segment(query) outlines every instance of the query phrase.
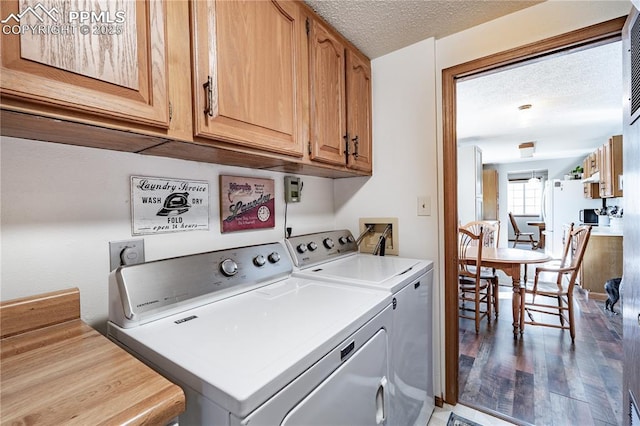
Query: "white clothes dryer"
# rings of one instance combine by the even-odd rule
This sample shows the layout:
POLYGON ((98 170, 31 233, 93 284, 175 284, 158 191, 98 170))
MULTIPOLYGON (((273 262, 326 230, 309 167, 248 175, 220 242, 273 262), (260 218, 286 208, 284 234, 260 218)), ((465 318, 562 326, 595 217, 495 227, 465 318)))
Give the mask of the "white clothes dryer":
POLYGON ((391 306, 393 311, 392 322, 389 326, 390 385, 391 397, 389 424, 402 426, 425 425, 433 412, 435 405, 433 377, 433 261, 389 256, 374 256, 370 254, 360 254, 353 235, 347 230, 336 230, 291 237, 285 240, 296 267, 293 275, 313 280, 345 284, 352 288, 368 288, 387 291, 392 297, 391 306))

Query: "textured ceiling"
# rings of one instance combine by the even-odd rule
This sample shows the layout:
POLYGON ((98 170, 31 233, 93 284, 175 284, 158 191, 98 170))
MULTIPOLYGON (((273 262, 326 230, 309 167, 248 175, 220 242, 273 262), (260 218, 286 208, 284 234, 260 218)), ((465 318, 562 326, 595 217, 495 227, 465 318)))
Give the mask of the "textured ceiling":
POLYGON ((493 0, 305 0, 314 10, 366 55, 373 59, 430 37, 441 38, 542 2, 542 0, 497 1, 493 0))
POLYGON ((622 47, 620 41, 552 58, 457 83, 457 132, 459 145, 475 144, 483 149, 483 163, 498 163, 522 161, 517 147, 520 143, 534 141, 536 145, 534 156, 525 161, 579 156, 585 155, 604 143, 611 136, 622 132, 622 47), (519 111, 518 105, 531 104, 531 110, 519 111))

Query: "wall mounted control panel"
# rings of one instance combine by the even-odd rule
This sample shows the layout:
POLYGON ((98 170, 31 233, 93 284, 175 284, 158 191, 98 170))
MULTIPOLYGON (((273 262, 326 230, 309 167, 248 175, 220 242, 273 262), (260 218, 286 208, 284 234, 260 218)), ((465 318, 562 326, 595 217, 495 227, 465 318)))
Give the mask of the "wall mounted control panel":
POLYGON ((295 177, 291 176, 285 176, 285 201, 288 203, 295 203, 300 202, 301 198, 301 193, 303 184, 300 178, 295 177))

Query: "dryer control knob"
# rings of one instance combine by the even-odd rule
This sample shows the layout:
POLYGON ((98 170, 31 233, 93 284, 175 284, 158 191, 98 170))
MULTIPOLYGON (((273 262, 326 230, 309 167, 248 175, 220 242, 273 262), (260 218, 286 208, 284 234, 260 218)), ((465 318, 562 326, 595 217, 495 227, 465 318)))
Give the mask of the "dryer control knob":
POLYGON ((349 242, 347 237, 345 236, 343 236, 339 238, 339 243, 342 245, 347 244, 349 242))
POLYGON ((299 253, 303 253, 307 251, 307 246, 304 244, 302 243, 297 246, 297 250, 299 253))
POLYGON ((257 255, 253 260, 254 265, 260 267, 265 265, 266 261, 265 257, 262 255, 257 255))
POLYGON ((307 246, 310 251, 314 251, 317 250, 318 247, 316 243, 314 242, 310 242, 307 246))
POLYGON ((228 277, 232 276, 236 274, 238 270, 238 266, 236 262, 233 260, 228 258, 228 259, 223 260, 220 265, 220 269, 223 274, 228 277))
POLYGON ((328 249, 330 249, 334 247, 334 243, 332 239, 330 238, 325 238, 323 242, 325 247, 328 249))
POLYGON ((353 236, 349 235, 347 238, 347 241, 350 243, 354 243, 355 241, 355 240, 353 236))
POLYGON ((272 263, 276 263, 280 261, 280 257, 279 253, 276 252, 272 252, 272 253, 268 255, 268 260, 272 263))

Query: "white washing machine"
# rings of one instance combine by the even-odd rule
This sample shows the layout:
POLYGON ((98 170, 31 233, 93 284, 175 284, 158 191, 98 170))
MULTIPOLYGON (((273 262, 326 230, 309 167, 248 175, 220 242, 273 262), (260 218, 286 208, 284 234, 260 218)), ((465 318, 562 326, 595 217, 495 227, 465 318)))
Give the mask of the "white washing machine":
POLYGON ((389 329, 390 382, 391 402, 389 424, 403 426, 426 425, 435 407, 433 376, 433 262, 392 256, 374 256, 370 254, 360 254, 353 235, 347 230, 339 230, 304 235, 287 238, 286 244, 297 268, 292 275, 308 279, 345 284, 352 288, 369 288, 386 291, 392 295, 393 318, 389 329))
POLYGON ((110 275, 108 336, 184 389, 186 396, 186 412, 178 418, 180 425, 369 425, 388 424, 389 402, 388 371, 388 335, 386 327, 391 321, 390 294, 381 290, 353 287, 290 276, 293 264, 281 243, 272 243, 174 258, 119 268, 110 275))

